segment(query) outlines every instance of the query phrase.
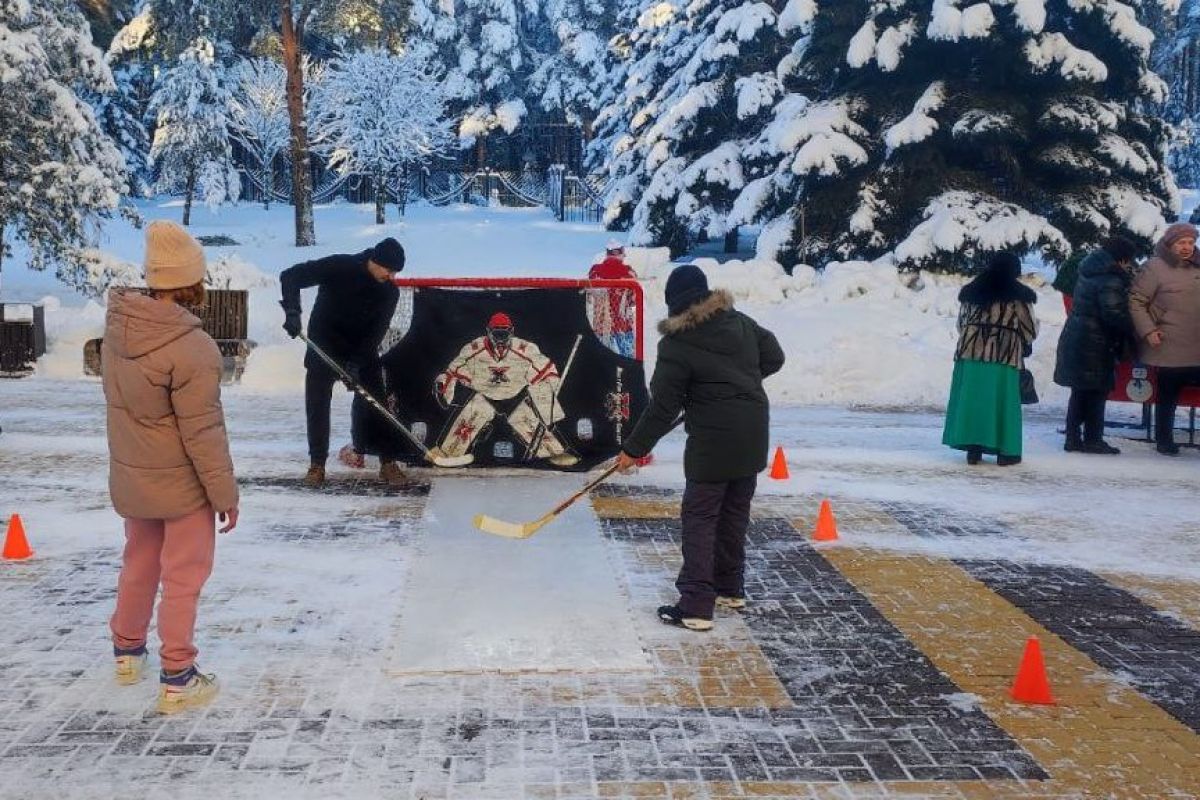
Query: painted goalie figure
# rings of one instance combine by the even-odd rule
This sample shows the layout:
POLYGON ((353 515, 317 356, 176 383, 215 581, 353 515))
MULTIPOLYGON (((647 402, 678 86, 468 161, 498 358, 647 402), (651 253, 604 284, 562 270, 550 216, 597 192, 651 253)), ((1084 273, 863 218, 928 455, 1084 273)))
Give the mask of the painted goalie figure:
POLYGON ((434 393, 442 407, 451 409, 461 388, 469 397, 453 416, 438 446, 432 451, 435 456, 470 456, 477 439, 497 416, 503 416, 516 437, 524 447, 526 460, 544 460, 557 467, 572 467, 580 461, 579 457, 568 451, 552 427, 566 415, 557 400, 561 379, 556 365, 533 343, 515 336, 513 322, 507 314, 498 311, 489 319, 485 335, 469 342, 435 380, 434 393))

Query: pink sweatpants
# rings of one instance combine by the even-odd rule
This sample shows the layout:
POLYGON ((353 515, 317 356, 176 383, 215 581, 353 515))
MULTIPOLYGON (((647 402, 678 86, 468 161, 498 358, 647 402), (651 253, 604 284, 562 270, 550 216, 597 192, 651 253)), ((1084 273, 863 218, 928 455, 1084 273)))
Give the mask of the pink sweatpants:
POLYGON ((122 570, 119 577, 116 609, 110 622, 114 645, 121 648, 137 648, 145 645, 155 599, 161 581, 162 595, 158 611, 158 631, 162 643, 160 653, 162 668, 171 671, 181 670, 193 665, 198 651, 193 642, 195 621, 200 592, 211 572, 215 547, 215 517, 212 509, 207 506, 186 516, 170 520, 125 519, 126 541, 122 570))

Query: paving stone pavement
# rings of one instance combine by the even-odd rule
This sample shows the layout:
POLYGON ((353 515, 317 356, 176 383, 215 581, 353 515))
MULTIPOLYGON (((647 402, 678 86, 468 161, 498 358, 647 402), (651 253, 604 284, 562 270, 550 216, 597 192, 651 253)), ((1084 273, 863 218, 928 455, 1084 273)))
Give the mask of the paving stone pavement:
MULTIPOLYGON (((427 489, 390 492, 367 480, 339 481, 316 501, 288 480, 262 475, 247 482, 250 505, 291 504, 298 512, 318 500, 329 513, 278 517, 223 551, 200 614, 201 658, 222 674, 224 694, 211 708, 168 719, 152 714, 153 681, 122 690, 110 683, 105 626, 120 556, 110 537, 88 554, 0 565, 0 607, 11 610, 0 632, 0 798, 213 797, 595 798, 600 797, 1129 797, 1155 794, 1089 794, 1060 779, 1083 752, 1034 756, 1024 743, 1038 738, 1036 716, 1022 729, 956 683, 847 576, 846 568, 803 536, 815 497, 761 497, 750 534, 747 612, 719 614, 716 631, 705 637, 663 626, 649 612, 671 598, 679 559, 678 493, 672 489, 624 485, 607 488, 594 503, 637 616, 638 634, 655 668, 648 674, 503 674, 388 676, 381 668, 408 561, 421 553, 421 514, 427 489)), ((985 561, 961 565, 1017 607, 1165 708, 1176 694, 1186 700, 1174 716, 1188 722, 1186 683, 1200 677, 1194 631, 1086 572, 985 561)), ((924 538, 1019 534, 983 516, 963 519, 932 506, 847 499, 835 502, 843 528, 865 525, 920 531, 924 538)), ((1195 740, 1179 737, 1171 752, 1195 753, 1195 740)), ((928 586, 929 602, 938 603, 937 584, 928 586)))

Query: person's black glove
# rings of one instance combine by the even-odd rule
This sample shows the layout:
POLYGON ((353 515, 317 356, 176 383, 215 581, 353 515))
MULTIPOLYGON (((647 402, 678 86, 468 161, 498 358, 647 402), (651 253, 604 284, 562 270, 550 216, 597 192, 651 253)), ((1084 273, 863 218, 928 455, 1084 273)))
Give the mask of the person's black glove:
POLYGON ((294 339, 301 333, 302 327, 301 314, 299 310, 285 310, 286 315, 283 328, 288 335, 294 339))

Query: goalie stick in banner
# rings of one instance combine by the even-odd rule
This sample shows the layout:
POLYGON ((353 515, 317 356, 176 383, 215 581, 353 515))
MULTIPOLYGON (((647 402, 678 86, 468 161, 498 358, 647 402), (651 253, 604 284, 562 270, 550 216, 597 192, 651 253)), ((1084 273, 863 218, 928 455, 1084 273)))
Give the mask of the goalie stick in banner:
POLYGON ((503 416, 513 433, 525 448, 525 460, 546 460, 556 467, 572 467, 580 461, 579 457, 568 452, 552 427, 566 416, 557 401, 561 380, 557 367, 534 343, 514 336, 513 320, 504 312, 496 312, 489 318, 485 335, 468 343, 435 381, 435 395, 444 408, 453 406, 458 388, 465 389, 470 396, 451 420, 433 453, 450 457, 469 456, 479 434, 499 416, 503 416))

